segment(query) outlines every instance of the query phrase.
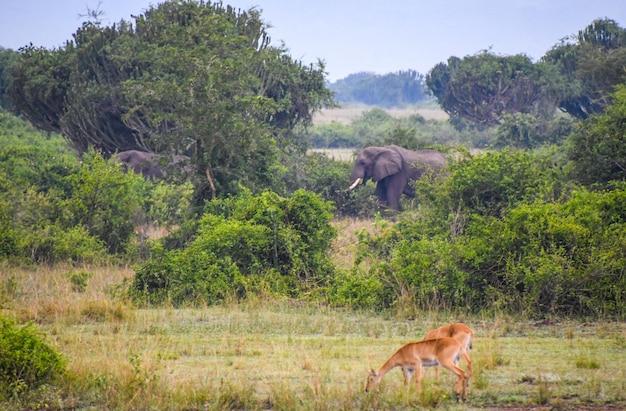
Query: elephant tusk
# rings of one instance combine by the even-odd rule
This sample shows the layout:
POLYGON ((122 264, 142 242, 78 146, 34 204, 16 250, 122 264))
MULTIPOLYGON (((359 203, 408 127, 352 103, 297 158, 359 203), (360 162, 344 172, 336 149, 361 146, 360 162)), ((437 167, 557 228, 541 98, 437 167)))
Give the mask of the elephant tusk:
POLYGON ((361 181, 361 178, 357 178, 354 182, 349 188, 349 190, 351 190, 355 188, 361 181))

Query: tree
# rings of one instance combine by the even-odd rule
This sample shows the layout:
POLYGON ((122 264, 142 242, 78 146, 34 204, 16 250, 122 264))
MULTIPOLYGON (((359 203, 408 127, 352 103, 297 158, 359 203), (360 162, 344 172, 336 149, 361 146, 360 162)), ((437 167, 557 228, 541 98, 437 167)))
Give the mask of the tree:
POLYGON ((0 47, 0 107, 7 109, 9 104, 7 100, 6 93, 8 85, 10 80, 9 73, 9 68, 17 59, 18 53, 12 50, 0 47))
POLYGON ((256 9, 242 11, 217 3, 186 0, 164 2, 135 18, 135 25, 123 21, 110 27, 101 27, 98 22, 86 22, 63 47, 52 51, 31 47, 24 48, 14 71, 10 91, 19 110, 39 128, 61 132, 80 153, 93 147, 107 155, 120 151, 135 149, 189 155, 198 175, 207 183, 199 189, 209 197, 234 192, 241 183, 255 189, 266 186, 275 172, 277 144, 303 146, 293 130, 297 125, 310 125, 312 112, 331 102, 332 96, 325 86, 323 63, 306 67, 288 56, 284 47, 272 47, 259 13, 256 9))
POLYGON ((577 118, 584 119, 593 114, 601 113, 609 103, 609 96, 614 91, 617 84, 623 84, 626 80, 626 72, 623 68, 626 64, 626 31, 613 20, 609 19, 597 19, 576 35, 566 38, 559 44, 553 47, 541 60, 546 64, 555 67, 563 77, 560 89, 559 108, 577 118))
POLYGON ((462 58, 450 57, 447 63, 439 63, 426 75, 426 83, 437 99, 442 108, 451 116, 465 119, 482 126, 492 126, 500 123, 503 114, 525 113, 537 116, 552 116, 555 105, 551 98, 551 84, 554 78, 550 67, 533 64, 529 57, 521 54, 510 56, 497 56, 487 50, 475 55, 462 58))
POLYGON ((575 179, 586 185, 598 185, 605 188, 611 181, 621 181, 626 180, 626 144, 624 143, 626 136, 626 86, 620 84, 610 99, 613 103, 606 108, 603 114, 593 115, 583 122, 578 131, 569 138, 567 148, 572 167, 572 174, 575 179))

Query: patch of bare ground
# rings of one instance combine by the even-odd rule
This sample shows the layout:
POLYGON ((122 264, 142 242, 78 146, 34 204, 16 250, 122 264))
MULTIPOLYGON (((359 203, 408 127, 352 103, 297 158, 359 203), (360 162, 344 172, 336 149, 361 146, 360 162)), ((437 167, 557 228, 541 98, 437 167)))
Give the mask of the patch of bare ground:
MULTIPOLYGON (((375 108, 368 106, 348 106, 346 107, 328 109, 324 109, 314 115, 313 120, 313 124, 328 124, 334 121, 343 124, 349 124, 364 112, 375 108)), ((448 119, 448 115, 443 110, 435 108, 406 108, 402 109, 396 108, 391 109, 383 109, 388 113, 394 117, 407 117, 415 114, 419 114, 426 119, 444 120, 448 119)))

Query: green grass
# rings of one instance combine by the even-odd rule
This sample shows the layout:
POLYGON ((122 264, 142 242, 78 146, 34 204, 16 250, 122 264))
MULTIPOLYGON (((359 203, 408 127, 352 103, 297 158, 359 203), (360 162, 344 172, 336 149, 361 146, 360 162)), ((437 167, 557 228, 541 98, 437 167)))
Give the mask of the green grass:
POLYGON ((544 406, 559 408, 626 406, 626 324, 610 323, 595 324, 571 322, 539 327, 521 319, 499 318, 464 318, 465 322, 476 330, 476 338, 471 353, 475 375, 469 386, 467 404, 457 404, 454 399, 455 376, 442 368, 440 382, 434 381, 434 371, 427 370, 421 395, 412 386, 406 391, 399 368, 391 372, 383 379, 378 394, 363 393, 367 369, 379 367, 402 343, 421 338, 429 328, 457 320, 442 313, 424 313, 411 320, 369 312, 361 313, 290 301, 255 300, 199 309, 138 309, 111 297, 109 291, 132 271, 113 268, 93 269, 84 290, 76 291, 66 269, 13 270, 3 267, 0 277, 0 289, 4 290, 3 314, 23 321, 33 321, 49 336, 49 341, 67 360, 70 377, 54 386, 0 403, 0 407, 36 408, 121 409, 264 409, 287 410, 374 409, 412 409, 416 407, 456 409, 544 406))

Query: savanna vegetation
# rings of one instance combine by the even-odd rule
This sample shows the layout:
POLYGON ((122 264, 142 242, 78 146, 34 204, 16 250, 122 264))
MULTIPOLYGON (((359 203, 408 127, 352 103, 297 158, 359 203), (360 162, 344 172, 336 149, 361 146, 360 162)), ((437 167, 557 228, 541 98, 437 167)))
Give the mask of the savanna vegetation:
POLYGON ((336 104, 324 79, 323 63, 307 67, 289 57, 285 48, 272 45, 258 10, 239 11, 219 2, 164 2, 129 21, 104 28, 95 11, 64 46, 50 51, 32 45, 18 51, 0 49, 0 310, 0 405, 28 409, 296 409, 452 407, 450 379, 427 383, 423 393, 404 392, 391 377, 378 397, 361 394, 366 369, 376 367, 401 344, 450 319, 465 321, 477 330, 474 372, 469 397, 475 407, 515 405, 585 406, 624 405, 624 320, 626 316, 626 190, 623 167, 626 100, 623 72, 626 31, 609 19, 596 21, 534 63, 524 56, 497 56, 487 51, 442 63, 424 77, 411 71, 384 79, 404 78, 412 86, 427 85, 450 120, 426 119, 418 115, 398 118, 379 108, 368 110, 349 124, 312 124, 314 112, 336 104), (367 144, 441 149, 449 156, 447 173, 417 182, 415 200, 405 200, 403 213, 391 213, 375 202, 367 188, 348 192, 351 163, 307 150, 312 147, 359 148, 367 144), (123 169, 114 154, 130 148, 190 157, 190 169, 153 181, 123 169))

